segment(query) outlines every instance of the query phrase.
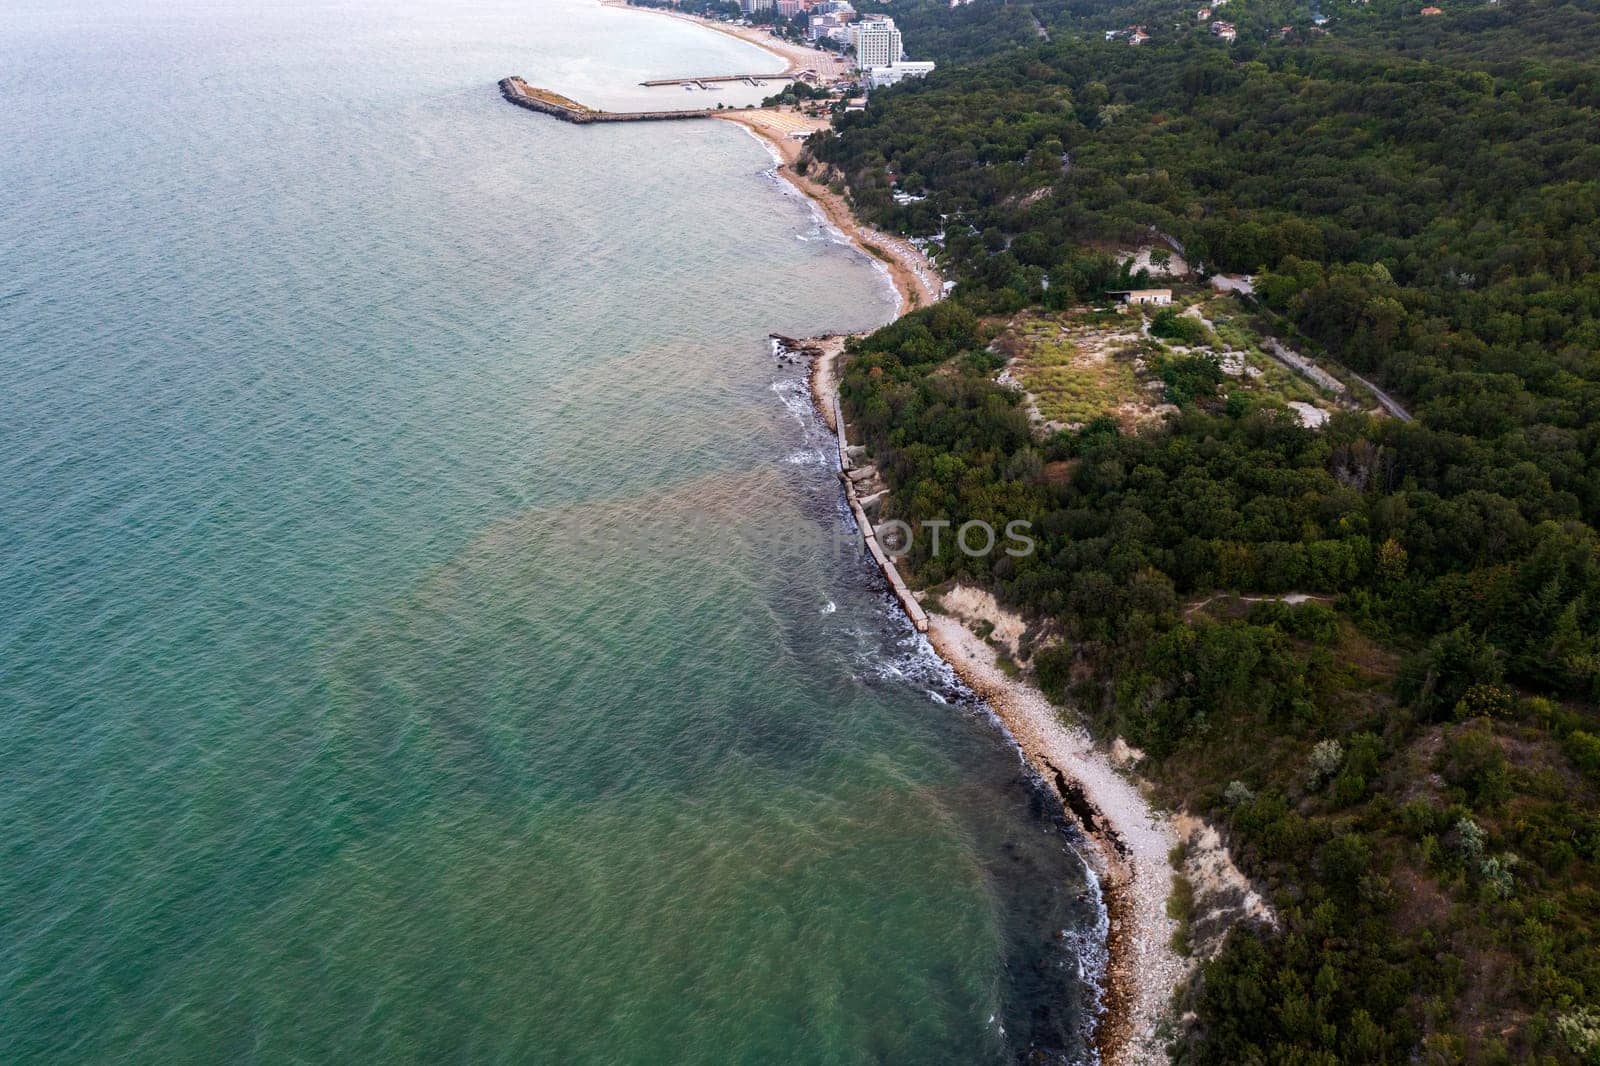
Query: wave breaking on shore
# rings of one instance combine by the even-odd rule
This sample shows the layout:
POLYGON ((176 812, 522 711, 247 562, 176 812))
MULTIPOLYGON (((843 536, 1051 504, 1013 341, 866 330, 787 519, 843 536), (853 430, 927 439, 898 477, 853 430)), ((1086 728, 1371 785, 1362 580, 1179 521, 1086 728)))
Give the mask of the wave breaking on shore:
MULTIPOLYGON (((999 607, 988 593, 957 587, 944 596, 944 610, 929 611, 926 635, 908 629, 907 668, 902 670, 899 656, 879 669, 916 684, 930 673, 948 680, 925 689, 941 702, 979 706, 1014 747, 1026 769, 1052 797, 1081 836, 1077 848, 1100 894, 1099 923, 1091 935, 1073 937, 1082 976, 1100 992, 1099 1015, 1093 1042, 1101 1061, 1111 1066, 1145 1066, 1169 1062, 1167 1045, 1176 1035, 1172 1001, 1203 959, 1219 950, 1227 929, 1243 920, 1273 925, 1276 919, 1262 897, 1236 867, 1216 830, 1195 817, 1158 811, 1144 793, 1142 783, 1128 771, 1124 744, 1111 753, 1100 748, 1082 725, 1070 725, 1036 685, 1001 668, 998 649, 977 633, 979 623, 1015 657, 1025 622, 999 607), (1187 957, 1174 946, 1180 923, 1167 914, 1175 874, 1189 878, 1211 934, 1187 957), (1184 856, 1175 870, 1173 855, 1184 856)), ((849 337, 831 336, 802 341, 775 340, 810 359, 809 386, 815 413, 837 437, 837 365, 849 337)), ((884 588, 886 610, 903 615, 890 589, 884 588)))

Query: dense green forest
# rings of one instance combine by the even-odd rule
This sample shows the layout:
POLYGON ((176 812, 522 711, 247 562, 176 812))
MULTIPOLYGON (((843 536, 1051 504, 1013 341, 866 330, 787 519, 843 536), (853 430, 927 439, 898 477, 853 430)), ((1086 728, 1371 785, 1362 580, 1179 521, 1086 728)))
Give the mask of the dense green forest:
POLYGON ((891 5, 912 53, 941 61, 935 75, 885 91, 808 146, 808 166, 847 186, 859 211, 882 228, 934 240, 955 294, 855 344, 841 387, 848 413, 892 488, 886 517, 1033 522, 1037 552, 976 558, 918 541, 907 564, 918 585, 981 581, 1030 616, 1032 662, 1047 691, 1141 748, 1164 799, 1213 819, 1281 912, 1281 932, 1238 931, 1186 998, 1195 1019, 1176 1048, 1182 1062, 1600 1062, 1600 455, 1600 14, 1567 3, 1441 1, 1443 16, 1420 16, 1421 3, 1330 3, 1319 28, 1308 5, 1235 0, 1225 9, 1240 31, 1231 48, 1205 31, 1192 6, 1062 0, 949 8, 917 1, 891 5), (1042 435, 1017 392, 995 382, 1006 360, 991 343, 1016 312, 1062 312, 1136 281, 1106 250, 1163 241, 1205 270, 1255 274, 1250 313, 1318 358, 1365 374, 1404 400, 1415 421, 1344 412, 1316 431, 1195 364, 1165 381, 1178 412, 1158 428, 1129 433, 1107 418, 1042 435), (1138 48, 1103 32, 1136 23, 1152 36, 1138 48))

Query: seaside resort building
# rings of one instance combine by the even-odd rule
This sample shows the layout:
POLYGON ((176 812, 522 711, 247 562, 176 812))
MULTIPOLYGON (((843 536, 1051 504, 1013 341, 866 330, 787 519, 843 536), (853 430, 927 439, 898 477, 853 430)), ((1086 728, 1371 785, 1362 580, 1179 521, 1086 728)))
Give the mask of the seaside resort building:
POLYGON ((886 17, 877 17, 864 20, 853 25, 850 32, 851 40, 855 50, 856 66, 863 71, 869 71, 877 67, 888 67, 898 62, 902 55, 902 37, 893 20, 886 17))
POLYGON ((895 84, 906 78, 922 77, 934 70, 936 65, 930 61, 908 61, 904 60, 886 67, 873 67, 868 72, 868 80, 869 88, 876 89, 895 84))
POLYGON ((935 69, 935 63, 908 61, 904 59, 902 35, 891 18, 875 15, 850 27, 851 42, 854 48, 857 68, 865 74, 868 89, 876 89, 895 84, 907 78, 923 77, 935 69))

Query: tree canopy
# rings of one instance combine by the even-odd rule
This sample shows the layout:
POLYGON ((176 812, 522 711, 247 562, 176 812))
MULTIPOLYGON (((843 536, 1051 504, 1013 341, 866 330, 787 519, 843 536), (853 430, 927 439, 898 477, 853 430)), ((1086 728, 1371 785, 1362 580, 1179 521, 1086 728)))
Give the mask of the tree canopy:
MULTIPOLYGON (((1188 1062, 1600 1062, 1600 715, 1600 109, 1600 15, 1565 3, 1446 3, 1438 18, 1392 0, 1340 5, 1322 28, 1300 4, 1234 2, 1239 38, 1231 47, 1206 32, 1191 8, 1150 0, 1112 7, 1075 0, 945 7, 915 0, 891 8, 911 44, 941 63, 934 75, 873 94, 870 106, 809 143, 807 163, 845 181, 858 211, 884 229, 933 240, 956 293, 855 344, 841 384, 847 411, 892 489, 888 514, 907 520, 1030 520, 1039 548, 1029 557, 976 557, 918 541, 905 568, 920 585, 981 581, 1034 619, 1033 666, 1046 689, 1144 750, 1163 798, 1211 815, 1284 914, 1280 934, 1237 933, 1188 996, 1197 1020, 1179 1050, 1188 1062), (1030 421, 1019 393, 995 380, 1007 358, 990 344, 1010 316, 1093 302, 1136 279, 1106 251, 1139 243, 1171 248, 1200 270, 1254 274, 1250 311, 1323 361, 1368 376, 1404 400, 1415 421, 1348 412, 1311 431, 1277 405, 1246 400, 1204 364, 1171 364, 1162 379, 1179 412, 1160 428, 1131 434, 1104 420, 1044 435, 1030 421), (1139 23, 1152 37, 1138 48, 1103 32, 1139 23)), ((1193 328, 1169 316, 1151 327, 1179 335, 1193 328)))

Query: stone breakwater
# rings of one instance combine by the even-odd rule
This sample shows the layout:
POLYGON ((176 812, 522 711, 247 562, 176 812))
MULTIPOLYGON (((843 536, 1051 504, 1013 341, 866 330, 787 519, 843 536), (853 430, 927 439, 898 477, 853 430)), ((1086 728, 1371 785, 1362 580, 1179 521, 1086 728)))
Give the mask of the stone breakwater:
POLYGON ((838 476, 845 489, 847 502, 865 546, 883 573, 897 601, 917 630, 926 634, 929 626, 929 617, 916 596, 905 582, 890 554, 884 548, 867 512, 889 494, 874 465, 858 462, 867 450, 863 446, 850 444, 836 383, 833 377, 834 366, 849 338, 841 335, 829 335, 801 341, 771 333, 770 338, 781 358, 803 359, 810 362, 809 383, 813 404, 829 430, 835 434, 839 467, 838 476))
POLYGON ((512 76, 501 80, 498 84, 502 97, 512 104, 575 124, 615 122, 666 121, 711 118, 717 113, 711 110, 688 110, 613 112, 595 110, 554 92, 529 85, 521 76, 512 76))
MULTIPOLYGON (((861 225, 844 197, 795 169, 802 148, 795 137, 794 115, 777 109, 740 109, 619 112, 598 111, 549 90, 532 86, 519 76, 509 76, 498 83, 502 98, 515 105, 574 124, 609 122, 663 121, 713 118, 741 124, 773 149, 779 161, 776 171, 816 204, 826 219, 853 246, 882 266, 899 296, 900 314, 936 301, 943 296, 944 283, 931 261, 912 244, 861 225)), ((817 130, 829 128, 824 121, 815 125, 817 130)))
POLYGON ((927 633, 929 625, 928 616, 901 576, 896 565, 880 544, 874 527, 867 515, 857 485, 873 478, 877 472, 870 466, 858 466, 854 461, 851 448, 847 440, 847 427, 837 393, 833 401, 841 480, 845 487, 848 502, 866 546, 883 573, 900 605, 919 632, 927 633))

